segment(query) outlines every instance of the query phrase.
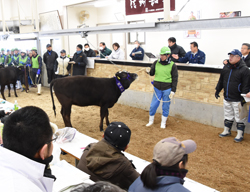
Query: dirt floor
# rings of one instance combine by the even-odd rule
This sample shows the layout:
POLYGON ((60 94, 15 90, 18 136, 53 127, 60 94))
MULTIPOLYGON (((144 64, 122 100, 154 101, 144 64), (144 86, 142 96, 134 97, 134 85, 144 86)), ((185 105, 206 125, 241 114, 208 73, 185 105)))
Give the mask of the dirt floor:
MULTIPOLYGON (((233 140, 237 132, 233 132, 231 137, 225 138, 219 138, 218 135, 222 129, 172 117, 169 117, 166 129, 160 129, 160 114, 156 115, 155 123, 151 128, 144 127, 148 120, 148 111, 117 104, 110 110, 110 121, 120 121, 126 123, 132 131, 131 141, 127 152, 139 157, 148 161, 152 161, 152 153, 154 145, 160 140, 164 138, 174 136, 181 140, 192 139, 197 143, 198 147, 196 151, 189 156, 188 173, 187 177, 208 186, 216 189, 220 191, 235 192, 241 191, 241 192, 250 190, 249 176, 250 172, 249 160, 250 148, 250 135, 245 135, 243 143, 234 143, 233 140)), ((18 98, 15 98, 12 90, 10 99, 5 91, 6 99, 10 102, 17 100, 19 105, 22 107, 29 105, 37 106, 46 111, 50 118, 51 122, 56 123, 60 129, 64 127, 63 119, 60 114, 60 103, 55 99, 57 114, 57 118, 54 117, 49 89, 43 87, 41 96, 36 95, 37 89, 33 88, 28 93, 17 91, 18 98)), ((89 136, 100 140, 103 134, 99 130, 99 107, 88 107, 82 108, 74 106, 72 112, 71 118, 73 126, 79 131, 89 136)), ((66 155, 60 157, 74 164, 74 159, 66 155)))

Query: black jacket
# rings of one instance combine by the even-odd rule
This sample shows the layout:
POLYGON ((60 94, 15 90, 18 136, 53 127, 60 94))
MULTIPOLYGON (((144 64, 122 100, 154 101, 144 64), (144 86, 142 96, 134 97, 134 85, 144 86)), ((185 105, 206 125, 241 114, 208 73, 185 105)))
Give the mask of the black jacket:
POLYGON ((247 66, 248 67, 250 67, 250 54, 248 54, 248 56, 244 59, 243 59, 247 66))
POLYGON ((58 54, 56 52, 52 51, 51 52, 51 56, 48 52, 48 50, 45 54, 44 52, 43 59, 43 60, 46 66, 46 68, 51 70, 56 68, 56 59, 58 58, 58 54))
POLYGON ((179 61, 175 59, 172 57, 172 54, 176 54, 180 57, 179 58, 185 57, 186 52, 185 51, 181 46, 179 46, 175 43, 173 46, 169 47, 171 50, 171 57, 170 57, 172 61, 177 62, 179 61))
MULTIPOLYGON (((172 88, 171 91, 176 92, 178 80, 178 72, 176 64, 173 64, 171 73, 172 77, 172 83, 168 83, 155 81, 154 82, 153 86, 160 90, 166 90, 170 88, 172 88)), ((150 72, 150 76, 154 76, 155 74, 155 66, 158 60, 157 60, 152 64, 150 72)), ((170 60, 168 61, 161 61, 159 62, 163 65, 167 65, 170 64, 170 60)))
POLYGON ((88 50, 90 51, 86 51, 86 49, 84 52, 87 57, 96 57, 96 54, 94 50, 90 49, 88 50))
MULTIPOLYGON (((84 52, 82 52, 79 54, 75 53, 72 59, 71 60, 71 61, 75 61, 75 64, 73 64, 73 75, 85 75, 86 66, 88 61, 87 62, 87 58, 84 52)), ((69 70, 71 67, 70 63, 67 68, 69 70)))
POLYGON ((242 59, 239 62, 233 66, 229 63, 223 67, 218 83, 216 87, 216 91, 219 93, 223 88, 224 90, 224 99, 231 102, 240 102, 241 100, 241 95, 239 94, 245 94, 249 92, 249 78, 250 72, 245 63, 242 59))

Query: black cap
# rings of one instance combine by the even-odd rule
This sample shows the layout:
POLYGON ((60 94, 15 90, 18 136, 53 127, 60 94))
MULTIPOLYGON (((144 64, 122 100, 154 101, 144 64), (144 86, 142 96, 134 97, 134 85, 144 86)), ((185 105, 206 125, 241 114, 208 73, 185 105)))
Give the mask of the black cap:
POLYGON ((66 51, 64 49, 59 52, 61 53, 66 53, 66 51))
POLYGON ((80 44, 78 44, 77 47, 81 49, 84 47, 80 44))
POLYGON ((129 143, 131 135, 131 131, 124 123, 120 122, 114 122, 110 123, 104 133, 104 139, 109 143, 115 147, 120 150, 125 150, 126 147, 129 143))
POLYGON ((52 44, 47 44, 46 48, 47 46, 47 48, 52 46, 50 45, 52 44))

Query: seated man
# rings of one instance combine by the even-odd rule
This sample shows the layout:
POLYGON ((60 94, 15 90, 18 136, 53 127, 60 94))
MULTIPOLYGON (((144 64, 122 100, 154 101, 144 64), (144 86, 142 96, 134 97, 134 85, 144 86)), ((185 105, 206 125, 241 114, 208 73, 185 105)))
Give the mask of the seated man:
POLYGON ((87 57, 96 57, 96 55, 95 51, 90 48, 89 44, 85 44, 84 47, 84 53, 85 53, 87 57))
POLYGON ((130 56, 132 59, 133 60, 143 60, 144 56, 144 50, 142 47, 141 49, 140 42, 136 40, 134 43, 135 45, 135 47, 132 51, 130 55, 130 56))
POLYGON ((105 58, 105 57, 110 55, 112 52, 111 50, 107 48, 105 43, 103 42, 101 42, 100 45, 99 50, 100 48, 100 58, 105 58))
POLYGON ((3 130, 3 147, 0 146, 0 180, 1 182, 0 191, 6 191, 10 192, 23 191, 46 192, 52 192, 53 184, 55 180, 55 176, 52 175, 49 165, 53 158, 52 153, 53 147, 52 138, 53 134, 49 119, 46 113, 40 108, 29 106, 30 107, 25 107, 18 110, 13 113, 6 119, 3 130))
POLYGON ((103 139, 97 143, 90 144, 86 147, 77 167, 81 170, 91 175, 90 179, 94 181, 108 181, 124 189, 128 189, 131 184, 139 177, 139 173, 135 169, 134 165, 126 158, 122 152, 126 150, 128 146, 130 140, 131 132, 129 128, 125 124, 121 122, 111 122, 105 131, 103 139))
POLYGON ((185 63, 189 62, 189 64, 205 64, 205 57, 206 57, 204 52, 203 52, 198 49, 198 44, 196 42, 192 42, 191 41, 190 46, 191 51, 187 52, 185 56, 185 57, 180 58, 178 55, 174 54, 171 56, 175 59, 179 61, 175 61, 181 63, 185 63))

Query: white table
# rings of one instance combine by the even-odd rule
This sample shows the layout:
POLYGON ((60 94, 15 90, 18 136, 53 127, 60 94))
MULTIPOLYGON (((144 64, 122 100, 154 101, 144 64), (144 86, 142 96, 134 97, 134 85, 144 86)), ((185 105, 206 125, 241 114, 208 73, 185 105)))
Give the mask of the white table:
POLYGON ((53 185, 53 192, 58 192, 66 188, 67 190, 64 191, 70 191, 70 189, 67 189, 70 185, 71 186, 77 185, 83 183, 94 184, 94 182, 89 179, 90 175, 89 175, 66 162, 67 161, 63 160, 50 167, 52 171, 52 174, 57 178, 53 185))
MULTIPOLYGON (((84 149, 88 144, 97 142, 99 141, 95 139, 81 133, 77 131, 75 137, 72 142, 70 142, 62 144, 58 144, 62 151, 66 152, 72 156, 78 161, 81 157, 84 149)), ((185 181, 184 186, 188 189, 193 192, 216 192, 217 190, 211 188, 192 180, 185 177, 185 181)), ((142 172, 147 165, 151 163, 147 161, 135 156, 128 153, 124 152, 125 155, 128 159, 133 160, 133 164, 135 165, 136 169, 139 173, 143 173, 142 172)))

